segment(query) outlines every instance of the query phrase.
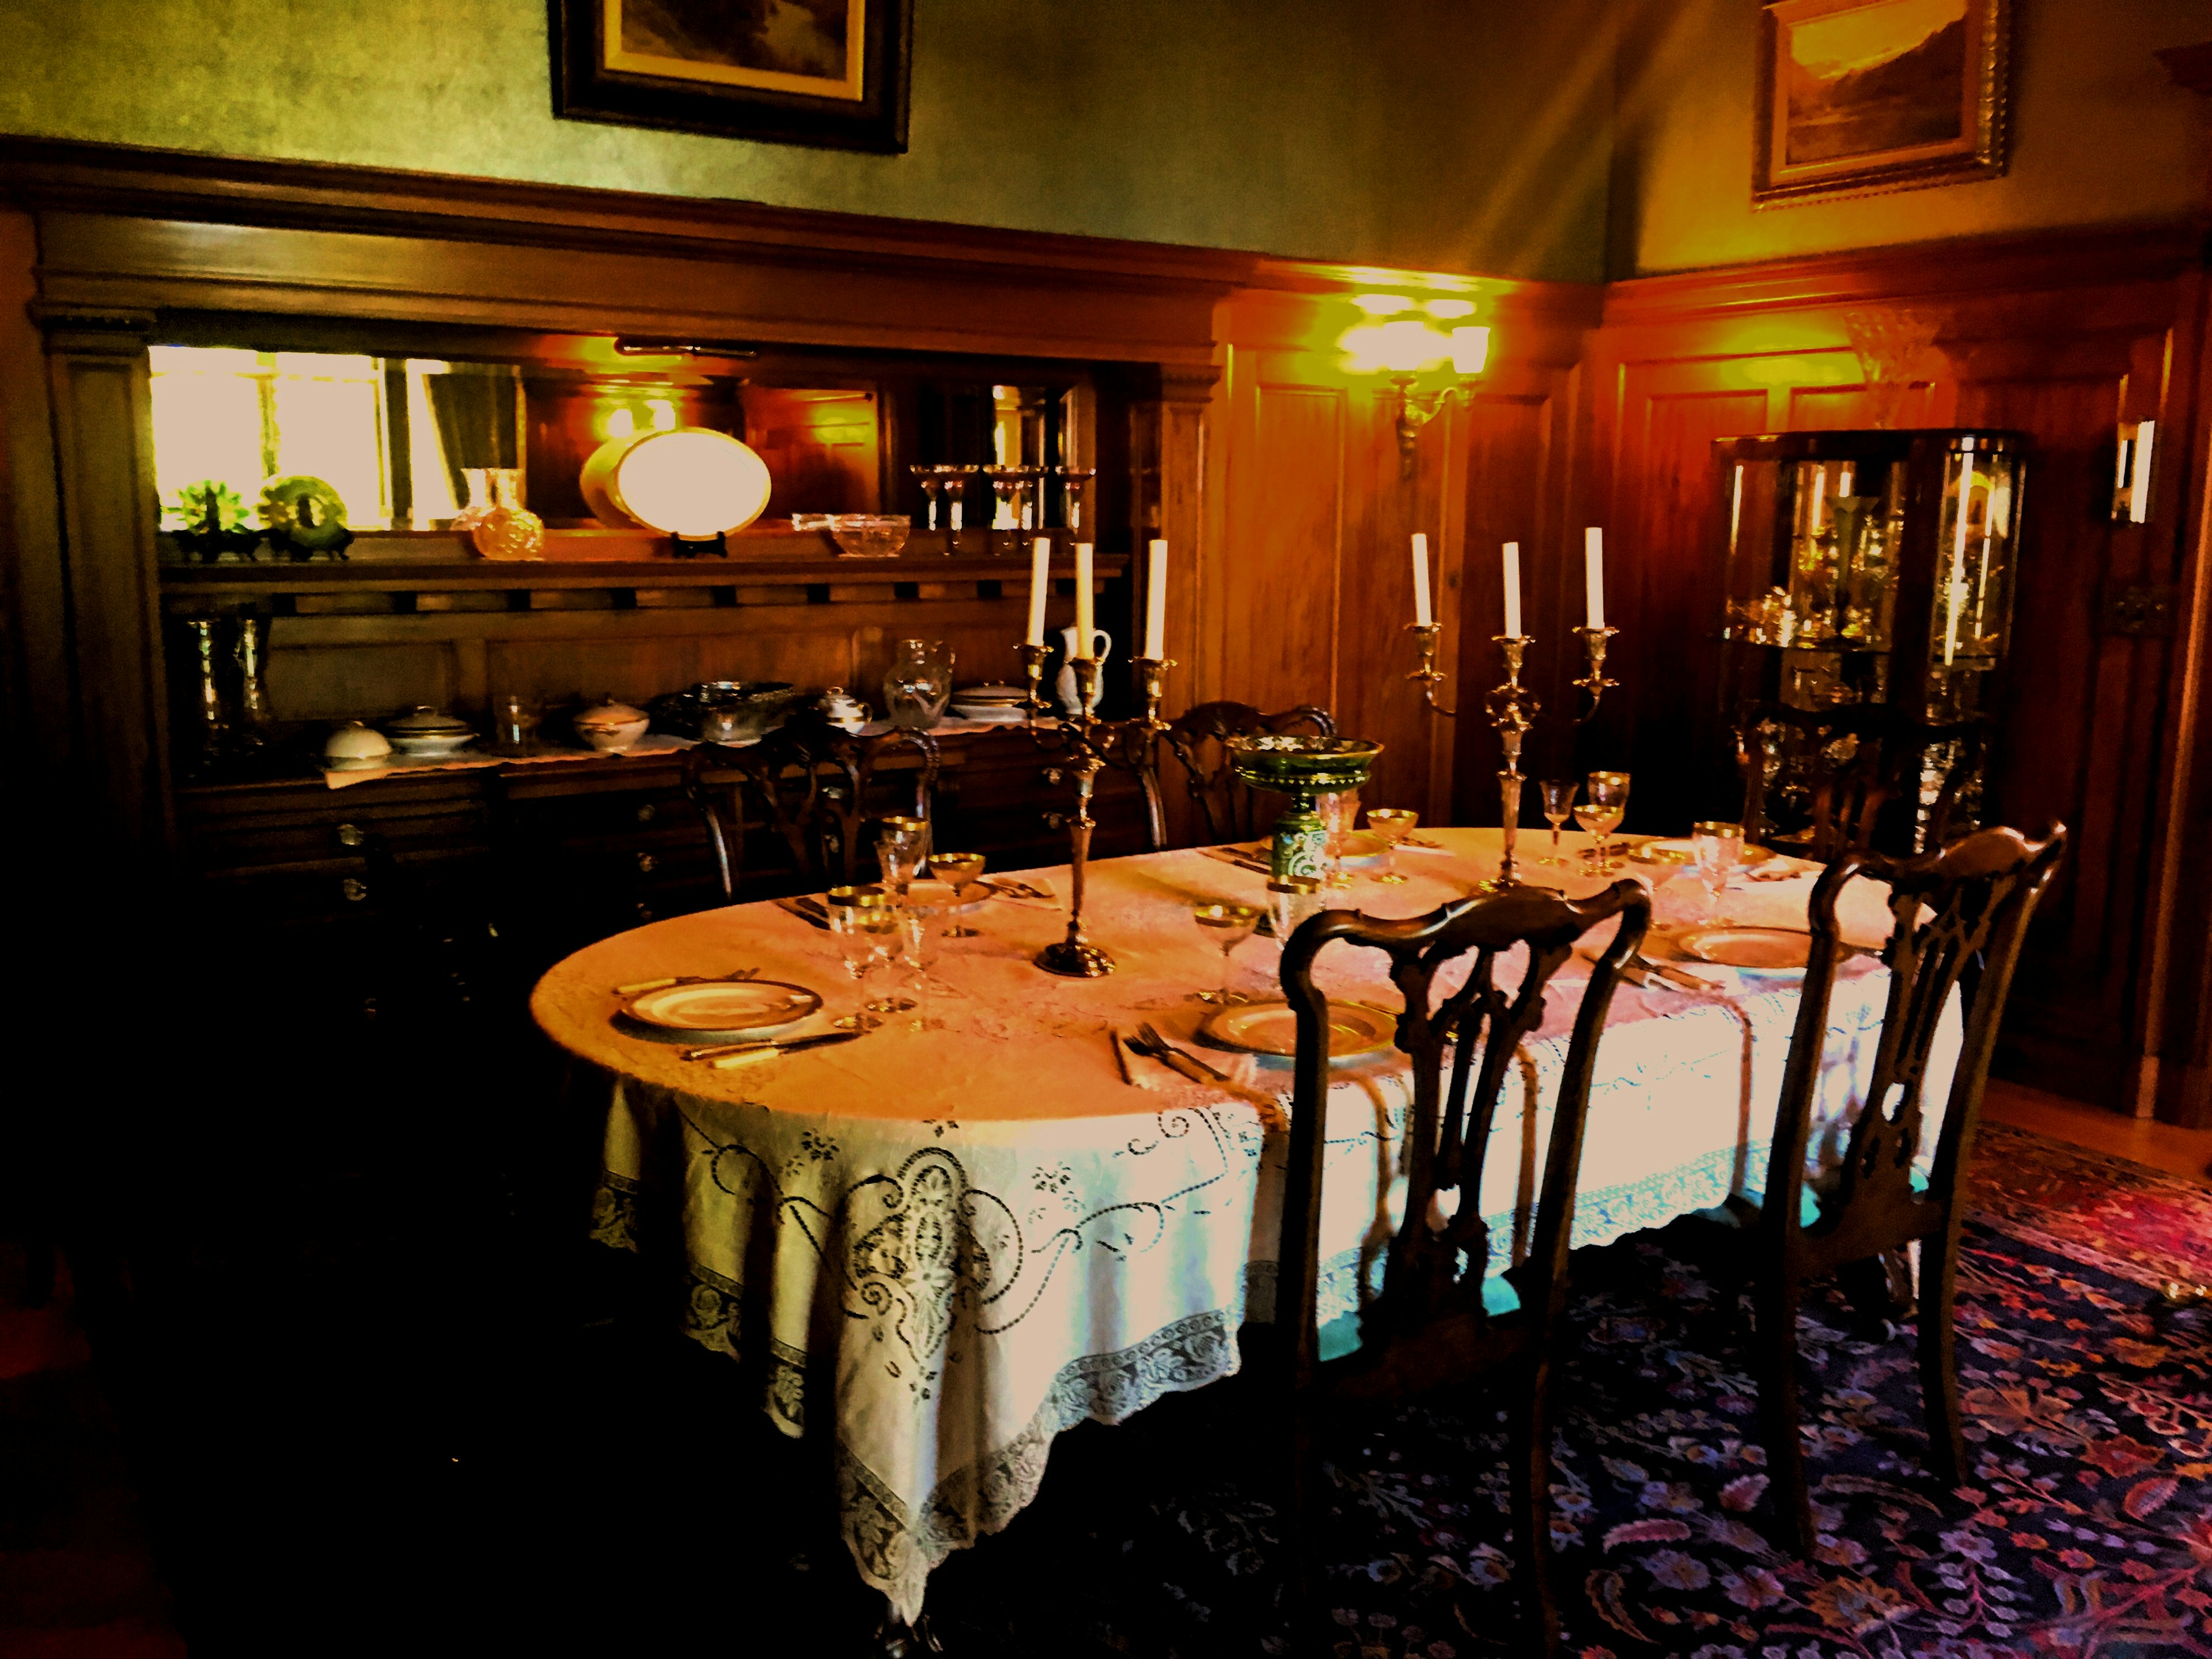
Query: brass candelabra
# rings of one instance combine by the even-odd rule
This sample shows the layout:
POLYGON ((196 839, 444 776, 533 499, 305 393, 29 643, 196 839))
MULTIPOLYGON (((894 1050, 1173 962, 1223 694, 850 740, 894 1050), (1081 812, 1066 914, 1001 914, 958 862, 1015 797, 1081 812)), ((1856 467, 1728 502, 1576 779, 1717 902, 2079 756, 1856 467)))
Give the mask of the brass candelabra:
POLYGON ((1113 760, 1113 750, 1132 741, 1146 744, 1167 726, 1157 717, 1167 671, 1176 665, 1174 659, 1143 658, 1131 659, 1146 712, 1140 718, 1122 721, 1102 721, 1095 713, 1103 690, 1101 662, 1095 658, 1074 657, 1069 662, 1077 690, 1077 712, 1063 719, 1051 734, 1038 728, 1037 717, 1045 707, 1040 689, 1049 647, 1024 643, 1017 647, 1029 684, 1026 729, 1040 748, 1052 743, 1067 751, 1066 771, 1075 781, 1076 811, 1067 819, 1071 846, 1071 894, 1066 935, 1033 958, 1038 967, 1061 976, 1094 978, 1111 973, 1116 965, 1110 953, 1088 939, 1084 924, 1088 854, 1096 822, 1091 812, 1097 775, 1113 760))
MULTIPOLYGON (((1527 648, 1534 641, 1531 635, 1502 634, 1492 637, 1504 659, 1507 678, 1485 699, 1485 714, 1498 734, 1506 764, 1498 775, 1501 792, 1503 850, 1498 877, 1480 884, 1477 890, 1495 891, 1519 885, 1516 854, 1522 789, 1526 779, 1519 766, 1524 737, 1542 709, 1539 700, 1519 683, 1527 648)), ((1573 717, 1573 726, 1584 726, 1595 716, 1605 691, 1619 684, 1603 673, 1609 642, 1620 630, 1608 626, 1571 629, 1582 640, 1589 665, 1588 674, 1570 683, 1587 696, 1586 705, 1573 717)), ((1448 677, 1434 665, 1442 629, 1439 624, 1415 623, 1407 626, 1414 635, 1420 665, 1406 678, 1422 685, 1423 703, 1438 714, 1455 718, 1457 712, 1437 701, 1437 688, 1448 677)))

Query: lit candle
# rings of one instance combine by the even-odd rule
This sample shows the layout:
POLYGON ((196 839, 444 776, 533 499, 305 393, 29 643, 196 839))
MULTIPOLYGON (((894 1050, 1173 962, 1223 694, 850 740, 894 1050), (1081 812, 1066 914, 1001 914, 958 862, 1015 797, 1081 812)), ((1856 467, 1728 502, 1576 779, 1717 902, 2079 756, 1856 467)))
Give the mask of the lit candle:
POLYGON ((1958 646, 1960 617, 1967 586, 1964 575, 1964 562, 1969 531, 1969 511, 1974 481, 1974 458, 1970 450, 1965 456, 1955 512, 1955 532, 1946 598, 1946 628, 1942 661, 1948 669, 1954 665, 1958 646))
POLYGON ((1026 643, 1041 647, 1044 641, 1043 629, 1049 579, 1050 538, 1038 537, 1033 542, 1026 643))
POLYGON ((1416 532, 1411 538, 1416 625, 1425 628, 1432 624, 1427 538, 1425 533, 1416 532))
POLYGON ((1502 546, 1504 606, 1504 632, 1508 636, 1522 636, 1521 579, 1518 542, 1507 542, 1502 546))
POLYGON ((1167 583, 1168 542, 1156 538, 1150 542, 1145 657, 1155 660, 1164 659, 1164 636, 1167 583))
POLYGON ((1095 656, 1095 629, 1092 588, 1093 547, 1090 543, 1078 543, 1075 547, 1076 655, 1090 659, 1095 656))
POLYGON ((1586 527, 1585 538, 1587 609, 1587 627, 1594 631, 1604 628, 1603 568, 1602 532, 1599 526, 1586 527))

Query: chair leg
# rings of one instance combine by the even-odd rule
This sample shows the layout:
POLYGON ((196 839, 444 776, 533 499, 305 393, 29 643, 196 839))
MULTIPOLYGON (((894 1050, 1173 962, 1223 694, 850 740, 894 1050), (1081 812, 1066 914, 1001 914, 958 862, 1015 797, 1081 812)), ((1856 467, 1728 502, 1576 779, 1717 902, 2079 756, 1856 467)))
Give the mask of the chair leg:
POLYGON ((1522 1605, 1533 1620, 1542 1654, 1553 1656, 1559 1652, 1560 1633, 1558 1605, 1551 1582, 1549 1426, 1547 1403, 1548 1365, 1541 1364, 1513 1415, 1509 1449, 1512 1522, 1517 1548, 1517 1566, 1522 1583, 1522 1605))
POLYGON ((1955 1216, 1948 1228, 1923 1240, 1920 1255, 1918 1351, 1930 1469, 1947 1486, 1964 1485, 1967 1464, 1954 1360, 1954 1304, 1957 1225, 1955 1216))
POLYGON ((1763 1278, 1755 1295, 1756 1322, 1753 1358, 1771 1494, 1775 1506, 1777 1540, 1800 1555, 1809 1554, 1814 1540, 1802 1445, 1796 1371, 1799 1288, 1794 1276, 1763 1278))

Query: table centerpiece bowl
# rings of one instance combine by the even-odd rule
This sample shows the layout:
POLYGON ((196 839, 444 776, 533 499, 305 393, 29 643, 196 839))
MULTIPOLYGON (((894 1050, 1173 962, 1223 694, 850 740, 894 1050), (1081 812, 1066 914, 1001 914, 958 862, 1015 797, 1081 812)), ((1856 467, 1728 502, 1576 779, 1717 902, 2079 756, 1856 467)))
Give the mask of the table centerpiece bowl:
POLYGON ((1317 878, 1322 872, 1326 833, 1315 801, 1322 793, 1364 787, 1383 744, 1359 738, 1291 734, 1262 733, 1228 738, 1225 745, 1234 775, 1249 787, 1288 796, 1292 805, 1276 822, 1272 844, 1272 868, 1274 879, 1317 878))

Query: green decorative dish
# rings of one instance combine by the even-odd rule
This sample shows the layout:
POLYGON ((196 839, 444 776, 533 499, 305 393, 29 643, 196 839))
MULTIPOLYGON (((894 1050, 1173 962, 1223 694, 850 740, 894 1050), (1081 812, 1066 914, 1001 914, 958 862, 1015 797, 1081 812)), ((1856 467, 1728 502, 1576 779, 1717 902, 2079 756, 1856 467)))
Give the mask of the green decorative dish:
POLYGON ((1322 875, 1326 836, 1314 802, 1320 793, 1364 787, 1383 745, 1358 738, 1283 734, 1259 734, 1226 739, 1225 746, 1234 774, 1249 786, 1290 796, 1294 805, 1276 823, 1272 846, 1272 867, 1275 879, 1316 878, 1322 875))

